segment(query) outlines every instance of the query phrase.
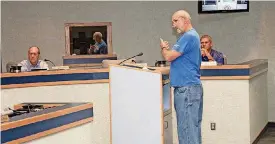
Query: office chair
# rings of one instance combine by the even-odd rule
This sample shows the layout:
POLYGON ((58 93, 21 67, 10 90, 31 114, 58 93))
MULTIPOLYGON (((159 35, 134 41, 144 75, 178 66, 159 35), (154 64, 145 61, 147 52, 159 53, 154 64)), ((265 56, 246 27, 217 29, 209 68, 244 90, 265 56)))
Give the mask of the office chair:
POLYGON ((6 72, 10 72, 10 70, 11 66, 15 66, 16 65, 17 67, 17 63, 13 62, 8 62, 6 65, 6 72))
POLYGON ((227 59, 226 55, 223 54, 224 64, 225 66, 227 63, 227 59))

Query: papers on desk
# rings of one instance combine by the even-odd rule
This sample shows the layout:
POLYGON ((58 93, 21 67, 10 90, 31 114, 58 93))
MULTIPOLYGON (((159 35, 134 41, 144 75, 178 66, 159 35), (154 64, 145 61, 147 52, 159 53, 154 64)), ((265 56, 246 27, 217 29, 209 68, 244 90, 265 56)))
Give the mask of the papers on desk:
POLYGON ((69 69, 69 66, 56 66, 52 67, 52 70, 65 70, 69 69))
POLYGON ((148 64, 146 63, 134 63, 136 64, 132 64, 132 65, 140 67, 148 67, 148 64))
POLYGON ((203 62, 202 61, 201 66, 217 66, 217 62, 215 61, 211 61, 209 62, 203 62))

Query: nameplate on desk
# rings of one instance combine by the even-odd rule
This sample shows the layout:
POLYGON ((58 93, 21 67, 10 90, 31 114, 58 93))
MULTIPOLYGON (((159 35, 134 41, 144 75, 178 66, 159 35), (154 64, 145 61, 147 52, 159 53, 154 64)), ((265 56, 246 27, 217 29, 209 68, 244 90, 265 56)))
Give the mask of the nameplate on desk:
POLYGON ((212 61, 208 62, 201 62, 201 66, 217 66, 217 62, 215 61, 212 61))
POLYGON ((68 70, 69 68, 69 66, 55 66, 51 68, 54 70, 68 70))

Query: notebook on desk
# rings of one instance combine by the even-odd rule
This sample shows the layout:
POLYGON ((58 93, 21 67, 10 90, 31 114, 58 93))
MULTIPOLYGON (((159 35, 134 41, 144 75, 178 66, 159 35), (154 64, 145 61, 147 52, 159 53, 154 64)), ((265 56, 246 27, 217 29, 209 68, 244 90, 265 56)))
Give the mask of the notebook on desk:
POLYGON ((215 61, 211 61, 207 62, 203 61, 201 62, 201 66, 217 66, 217 62, 215 61))

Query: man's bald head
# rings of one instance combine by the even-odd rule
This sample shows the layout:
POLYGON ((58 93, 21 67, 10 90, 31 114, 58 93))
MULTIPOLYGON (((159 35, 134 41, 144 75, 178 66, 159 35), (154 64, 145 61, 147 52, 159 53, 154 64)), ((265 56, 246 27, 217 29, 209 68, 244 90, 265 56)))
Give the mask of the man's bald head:
POLYGON ((191 20, 191 17, 189 13, 184 10, 180 10, 176 12, 175 12, 172 17, 183 17, 183 18, 191 20))
POLYGON ((177 31, 177 33, 181 34, 192 29, 191 20, 190 14, 184 10, 180 10, 176 12, 175 12, 172 17, 172 27, 176 29, 177 31))
POLYGON ((40 54, 40 49, 38 47, 34 46, 33 46, 29 48, 28 53, 28 58, 30 62, 32 65, 36 65, 38 62, 40 54))
POLYGON ((93 40, 94 40, 99 43, 100 42, 102 41, 102 33, 100 32, 95 32, 93 35, 93 40))
POLYGON ((40 50, 39 47, 35 46, 31 46, 28 51, 29 52, 38 52, 36 53, 40 54, 40 50))

